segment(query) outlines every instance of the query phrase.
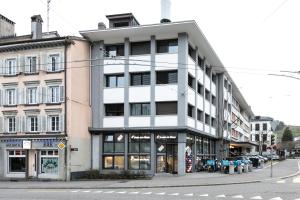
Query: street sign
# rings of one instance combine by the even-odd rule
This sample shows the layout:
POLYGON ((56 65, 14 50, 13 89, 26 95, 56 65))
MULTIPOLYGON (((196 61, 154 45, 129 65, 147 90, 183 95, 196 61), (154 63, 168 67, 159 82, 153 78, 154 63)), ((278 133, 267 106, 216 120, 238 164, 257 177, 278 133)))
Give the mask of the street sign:
POLYGON ((23 149, 31 149, 31 141, 23 140, 23 149))
POLYGON ((62 142, 61 142, 56 146, 61 150, 62 150, 67 146, 62 142))

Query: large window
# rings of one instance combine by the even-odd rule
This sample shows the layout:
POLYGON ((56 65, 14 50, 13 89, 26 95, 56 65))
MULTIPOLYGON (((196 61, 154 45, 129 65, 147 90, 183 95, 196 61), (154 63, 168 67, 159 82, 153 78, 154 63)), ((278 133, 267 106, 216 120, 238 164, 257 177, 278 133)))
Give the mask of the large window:
POLYGON ((256 123, 258 124, 255 124, 255 131, 259 131, 260 129, 260 124, 256 123))
POLYGON ((25 166, 26 160, 26 155, 24 150, 11 150, 9 151, 8 152, 8 158, 9 162, 8 163, 8 167, 9 173, 16 173, 25 172, 26 168, 26 164, 25 166))
POLYGON ((48 130, 51 132, 59 132, 61 130, 60 127, 61 129, 60 124, 60 116, 58 115, 51 115, 49 116, 48 117, 48 130))
POLYGON ((267 123, 263 123, 263 131, 266 131, 267 129, 267 123))
POLYGON ((168 84, 177 83, 177 71, 160 71, 156 72, 156 84, 168 84))
POLYGON ((149 72, 145 72, 143 73, 132 73, 130 76, 130 80, 131 86, 144 85, 150 85, 150 74, 149 72))
POLYGON ((16 131, 16 117, 14 116, 9 116, 11 117, 7 117, 6 120, 6 127, 7 127, 6 131, 9 133, 15 133, 16 131))
POLYGON ((205 94, 204 93, 204 88, 202 84, 198 82, 197 85, 198 83, 197 88, 197 93, 201 95, 205 94))
POLYGON ((124 116, 124 104, 106 104, 105 107, 105 115, 108 116, 124 116))
POLYGON ((129 169, 138 170, 150 170, 151 168, 150 156, 151 148, 151 141, 150 134, 140 133, 135 133, 133 134, 129 134, 129 157, 128 161, 129 169))
POLYGON ((17 59, 13 58, 14 59, 7 59, 5 63, 6 70, 4 71, 6 71, 5 75, 16 75, 17 73, 17 59))
POLYGON ((16 105, 17 103, 17 94, 16 89, 6 89, 5 91, 6 99, 5 97, 6 103, 6 105, 16 105))
POLYGON ((121 170, 124 169, 124 161, 125 141, 125 135, 122 133, 118 133, 114 134, 107 134, 103 135, 103 168, 106 169, 117 169, 121 170))
POLYGON ((146 42, 137 42, 131 43, 131 55, 135 55, 150 54, 150 42, 148 41, 146 42))
POLYGON ((130 105, 130 112, 131 116, 149 115, 150 115, 150 103, 133 103, 131 104, 130 105))
POLYGON ((208 138, 203 138, 203 154, 209 154, 210 149, 209 140, 208 138))
POLYGON ((189 74, 188 75, 188 83, 189 87, 193 88, 194 90, 195 88, 195 78, 193 77, 189 74))
POLYGON ((177 114, 177 102, 156 102, 156 115, 173 115, 177 114))
POLYGON ((178 51, 178 41, 177 39, 173 39, 171 40, 159 40, 156 42, 157 46, 157 53, 177 53, 178 51))
POLYGON ((207 114, 205 114, 205 124, 210 125, 210 116, 207 114))
POLYGON ((188 116, 193 118, 195 115, 195 107, 189 104, 188 105, 188 116))
POLYGON ((106 87, 124 87, 124 76, 123 74, 120 74, 116 75, 106 75, 106 87))
POLYGON ((31 57, 26 57, 25 62, 25 73, 31 74, 32 73, 37 73, 37 57, 35 56, 29 56, 31 57))
POLYGON ((208 101, 210 101, 210 93, 206 88, 205 90, 205 99, 208 101))
POLYGON ((122 44, 118 45, 110 45, 106 46, 106 47, 105 50, 106 48, 105 56, 108 57, 124 56, 124 45, 122 44))
POLYGON ((59 159, 58 150, 42 150, 41 153, 40 161, 41 165, 41 171, 39 171, 43 174, 51 174, 53 175, 58 174, 59 170, 59 159))
POLYGON ((60 101, 60 87, 58 86, 49 86, 48 89, 48 103, 59 103, 60 101))
POLYGON ((60 71, 60 67, 62 63, 61 64, 60 54, 51 54, 50 56, 49 54, 48 61, 47 71, 50 72, 55 72, 60 71))
POLYGON ((197 110, 197 120, 203 122, 203 111, 202 111, 198 109, 197 110))
POLYGON ((27 117, 27 131, 32 132, 37 132, 38 130, 38 117, 36 116, 31 116, 27 117))
POLYGON ((37 95, 38 97, 37 92, 37 87, 29 87, 31 88, 27 88, 26 93, 26 104, 37 104, 37 95))

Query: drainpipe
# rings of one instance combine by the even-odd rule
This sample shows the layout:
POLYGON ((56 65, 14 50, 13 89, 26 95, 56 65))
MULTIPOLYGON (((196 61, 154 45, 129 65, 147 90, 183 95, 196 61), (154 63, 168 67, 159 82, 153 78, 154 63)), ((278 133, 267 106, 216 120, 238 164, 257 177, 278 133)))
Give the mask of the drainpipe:
POLYGON ((65 66, 64 73, 64 101, 65 99, 64 108, 65 106, 64 113, 64 123, 65 129, 64 127, 65 135, 65 144, 66 142, 65 153, 64 161, 65 163, 65 181, 70 181, 70 177, 69 173, 70 173, 68 158, 68 139, 67 122, 67 66, 67 49, 68 45, 69 44, 65 43, 64 52, 64 68, 65 66))

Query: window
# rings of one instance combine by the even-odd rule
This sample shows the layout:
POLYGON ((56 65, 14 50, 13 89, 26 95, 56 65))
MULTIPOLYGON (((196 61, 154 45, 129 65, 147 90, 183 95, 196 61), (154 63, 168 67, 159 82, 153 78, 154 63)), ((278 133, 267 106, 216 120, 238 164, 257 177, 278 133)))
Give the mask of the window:
POLYGON ((42 150, 41 152, 40 159, 41 167, 40 167, 42 175, 43 174, 58 174, 59 168, 59 159, 58 150, 42 150))
POLYGON ((32 88, 27 88, 27 90, 26 95, 27 93, 26 99, 26 103, 29 104, 37 104, 37 88, 35 87, 30 87, 32 88))
POLYGON ((25 64, 25 73, 37 73, 37 57, 33 56, 29 57, 26 57, 25 64))
POLYGON ((157 53, 177 53, 178 51, 178 40, 176 39, 172 39, 174 40, 160 40, 156 42, 157 46, 157 53))
POLYGON ((195 114, 194 108, 195 107, 189 104, 188 105, 188 116, 193 118, 195 114))
POLYGON ((204 59, 202 59, 202 58, 198 56, 198 65, 203 71, 204 67, 203 68, 204 65, 204 59))
POLYGON ((149 115, 150 115, 150 103, 132 103, 130 106, 131 111, 130 109, 131 116, 149 115))
POLYGON ((194 90, 195 88, 195 78, 193 77, 189 74, 188 75, 188 83, 189 87, 193 88, 194 90))
POLYGON ((146 54, 150 54, 150 42, 148 41, 146 42, 137 42, 131 43, 131 55, 137 55, 146 54))
POLYGON ((196 58, 195 55, 195 51, 189 44, 188 49, 188 54, 195 62, 196 58))
POLYGON ((151 139, 150 134, 142 133, 135 133, 133 134, 129 134, 129 157, 128 161, 129 169, 139 170, 150 170, 151 168, 150 160, 151 144, 151 139))
POLYGON ((113 22, 113 27, 124 27, 129 26, 129 22, 115 22, 114 24, 113 22))
POLYGON ((259 131, 260 129, 260 124, 255 124, 255 131, 259 131))
POLYGON ((60 119, 59 115, 52 115, 48 117, 49 129, 51 132, 59 132, 60 130, 60 119))
POLYGON ((124 87, 124 75, 122 74, 118 74, 120 75, 106 75, 106 87, 124 87))
POLYGON ((216 119, 215 118, 211 118, 212 127, 215 127, 215 129, 217 124, 216 123, 216 119))
POLYGON ((132 73, 130 78, 131 84, 131 86, 144 85, 150 85, 150 73, 148 72, 144 72, 146 73, 132 73))
POLYGON ((105 115, 108 116, 124 116, 124 104, 106 104, 105 107, 105 115))
POLYGON ((168 84, 177 83, 177 71, 160 71, 156 72, 156 84, 168 84))
POLYGON ((196 151, 197 155, 202 154, 203 154, 203 142, 202 137, 200 137, 196 136, 196 151))
POLYGON ((10 116, 12 117, 7 117, 7 132, 10 133, 15 133, 16 131, 16 117, 14 116, 10 116))
POLYGON ((107 134, 103 135, 103 154, 104 152, 103 161, 103 168, 106 169, 117 169, 121 170, 124 169, 124 161, 125 141, 125 135, 122 133, 117 133, 115 134, 107 134))
POLYGON ((205 90, 205 99, 208 101, 210 101, 210 93, 206 88, 205 90))
POLYGON ((209 66, 206 66, 205 71, 206 75, 209 77, 210 77, 211 69, 209 66))
POLYGON ((263 134, 263 143, 267 141, 267 134, 263 134))
POLYGON ((49 86, 48 91, 49 92, 48 95, 48 103, 59 103, 60 101, 60 90, 59 86, 49 86))
POLYGON ((263 123, 263 130, 266 131, 267 129, 267 123, 263 123))
POLYGON ((7 59, 5 63, 6 71, 6 73, 4 74, 9 75, 16 75, 17 73, 17 59, 13 58, 14 59, 7 59))
POLYGON ((61 62, 60 58, 60 54, 51 54, 50 56, 49 54, 48 61, 47 71, 50 72, 55 72, 60 71, 61 62))
POLYGON ((124 45, 122 44, 118 45, 110 45, 106 46, 106 50, 105 55, 107 57, 109 57, 124 56, 124 45))
POLYGON ((172 115, 177 114, 177 102, 156 102, 156 115, 172 115))
MULTIPOLYGON (((212 96, 211 103, 216 106, 216 98, 213 94, 212 96)), ((230 110, 229 111, 230 113, 230 110)))
POLYGON ((205 124, 210 125, 210 116, 207 114, 205 114, 205 124))
POLYGON ((198 109, 197 110, 197 119, 198 121, 202 121, 203 123, 203 111, 202 111, 198 109))
POLYGON ((27 119, 27 131, 32 132, 37 132, 38 130, 38 117, 36 116, 29 116, 27 119))
POLYGON ((15 105, 17 104, 17 100, 16 89, 6 89, 5 93, 6 95, 6 105, 15 105))
POLYGON ((203 154, 209 154, 209 139, 207 138, 203 138, 203 154))
POLYGON ((198 94, 203 95, 204 91, 204 88, 202 84, 198 82, 197 90, 198 94))
POLYGON ((214 73, 212 76, 212 82, 216 84, 217 77, 214 73))
POLYGON ((25 172, 26 170, 26 155, 24 150, 9 150, 8 153, 8 158, 9 162, 8 163, 8 167, 9 173, 18 173, 25 172))

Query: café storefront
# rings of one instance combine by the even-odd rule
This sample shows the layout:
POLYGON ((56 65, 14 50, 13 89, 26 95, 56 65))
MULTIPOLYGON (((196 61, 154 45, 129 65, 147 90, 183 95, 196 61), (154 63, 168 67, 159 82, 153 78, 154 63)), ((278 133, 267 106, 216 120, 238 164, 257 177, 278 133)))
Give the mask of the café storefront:
POLYGON ((50 179, 63 180, 64 178, 65 160, 64 156, 66 151, 62 148, 61 150, 59 147, 64 147, 65 141, 61 139, 57 139, 53 138, 49 139, 26 139, 0 139, 0 179, 50 179))

